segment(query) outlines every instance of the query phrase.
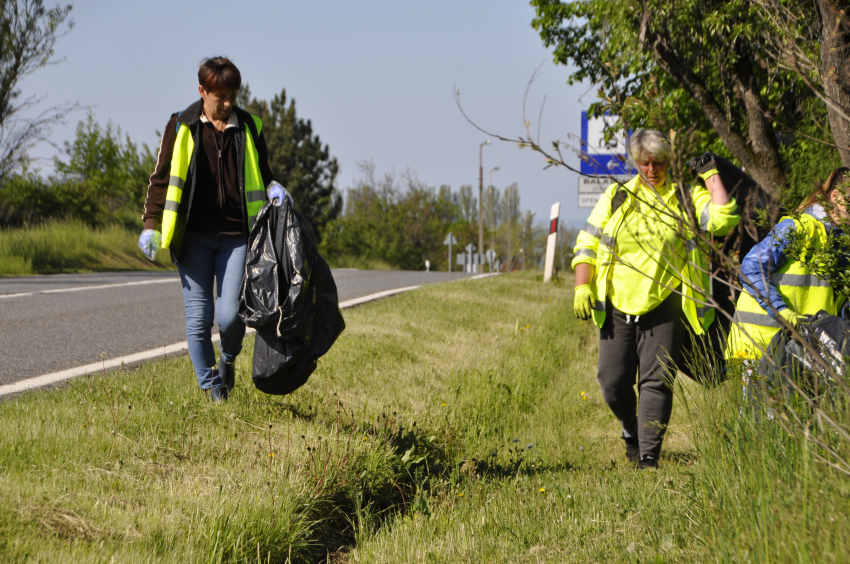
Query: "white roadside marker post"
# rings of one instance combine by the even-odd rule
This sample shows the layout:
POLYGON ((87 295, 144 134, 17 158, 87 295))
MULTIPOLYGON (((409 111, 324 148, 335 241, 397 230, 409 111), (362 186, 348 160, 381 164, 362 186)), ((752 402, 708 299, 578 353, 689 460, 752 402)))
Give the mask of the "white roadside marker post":
POLYGON ((560 208, 559 202, 552 205, 550 213, 550 232, 548 236, 544 272, 544 282, 548 282, 552 279, 557 237, 558 223, 560 208))
POLYGON ((448 245, 449 249, 448 262, 448 271, 452 273, 452 245, 456 245, 457 241, 454 236, 452 232, 449 232, 443 244, 448 245))

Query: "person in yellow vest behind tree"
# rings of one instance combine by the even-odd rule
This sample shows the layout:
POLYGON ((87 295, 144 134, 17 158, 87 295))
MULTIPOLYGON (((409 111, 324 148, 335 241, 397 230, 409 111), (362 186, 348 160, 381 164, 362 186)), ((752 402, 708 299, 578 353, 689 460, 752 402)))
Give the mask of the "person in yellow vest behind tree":
POLYGON ((200 99, 181 112, 172 115, 165 127, 154 172, 150 178, 143 217, 144 228, 138 244, 152 261, 158 249, 169 249, 173 263, 177 264, 182 285, 186 317, 188 350, 200 387, 213 402, 226 400, 235 383, 234 360, 241 350, 246 327, 237 315, 237 303, 243 276, 249 232, 260 208, 267 200, 290 198, 284 189, 276 183, 269 167, 261 120, 234 105, 242 76, 236 66, 226 57, 203 59, 198 72, 200 99), (220 354, 217 363, 211 337, 214 313, 220 329, 220 354))
POLYGON ((604 399, 620 422, 628 460, 638 461, 640 469, 656 467, 672 408, 673 392, 663 379, 674 376, 685 339, 689 338, 688 325, 695 334, 703 334, 715 317, 705 297, 710 285, 704 263, 708 264, 694 236, 696 229, 724 235, 740 221, 735 200, 728 197, 713 160, 709 159, 698 169, 706 185, 683 191, 668 179, 671 151, 670 144, 660 131, 639 129, 630 137, 629 154, 640 173, 624 185, 612 184, 603 194, 578 237, 572 265, 576 272, 575 313, 581 319, 593 318, 600 330, 598 377, 604 399), (682 204, 693 208, 698 225, 690 225, 682 204), (633 389, 637 377, 639 404, 633 389))
POLYGON ((805 252, 830 244, 829 236, 838 220, 848 217, 846 184, 850 179, 850 169, 842 167, 832 172, 828 180, 801 205, 796 216, 782 218, 769 235, 749 252, 741 263, 741 281, 744 289, 739 297, 733 324, 727 341, 726 358, 743 360, 743 381, 745 393, 753 392, 758 395, 759 391, 750 389, 754 381, 753 360, 760 358, 773 337, 781 328, 780 317, 793 327, 801 316, 813 315, 822 310, 836 316, 842 298, 835 291, 830 282, 815 275, 806 264, 788 255, 789 248, 805 247, 805 252), (828 202, 828 211, 821 202, 828 202))

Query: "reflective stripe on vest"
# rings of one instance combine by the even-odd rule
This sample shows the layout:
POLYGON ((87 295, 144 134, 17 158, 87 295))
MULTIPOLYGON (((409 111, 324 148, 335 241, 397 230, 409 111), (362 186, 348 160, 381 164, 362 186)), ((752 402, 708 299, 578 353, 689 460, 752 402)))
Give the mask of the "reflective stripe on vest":
MULTIPOLYGON (((189 168, 194 149, 194 142, 190 128, 185 124, 181 124, 176 137, 171 163, 169 184, 162 219, 162 248, 166 249, 170 247, 178 221, 178 213, 189 168)), ((259 165, 259 156, 250 126, 245 126, 244 185, 245 204, 247 209, 249 231, 253 227, 257 214, 267 200, 265 189, 259 165)), ((263 122, 257 117, 252 115, 258 136, 261 131, 263 122)))

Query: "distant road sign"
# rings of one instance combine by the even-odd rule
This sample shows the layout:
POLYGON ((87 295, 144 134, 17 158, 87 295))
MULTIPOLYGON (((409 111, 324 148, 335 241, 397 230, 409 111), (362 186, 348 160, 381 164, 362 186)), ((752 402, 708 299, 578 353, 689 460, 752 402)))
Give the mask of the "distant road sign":
POLYGON ((449 232, 446 238, 443 243, 445 245, 456 245, 457 241, 453 234, 454 233, 449 232))
POLYGON ((465 251, 470 254, 475 252, 476 248, 474 244, 470 243, 465 247, 465 251))

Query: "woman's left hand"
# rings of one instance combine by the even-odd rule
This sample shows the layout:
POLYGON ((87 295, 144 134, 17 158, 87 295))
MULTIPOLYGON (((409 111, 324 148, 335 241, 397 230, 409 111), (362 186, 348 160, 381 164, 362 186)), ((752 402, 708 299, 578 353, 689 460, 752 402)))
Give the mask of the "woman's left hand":
POLYGON ((285 200, 290 207, 294 204, 291 196, 285 188, 276 181, 272 181, 267 188, 267 194, 270 201, 278 200, 274 205, 281 205, 285 200))

